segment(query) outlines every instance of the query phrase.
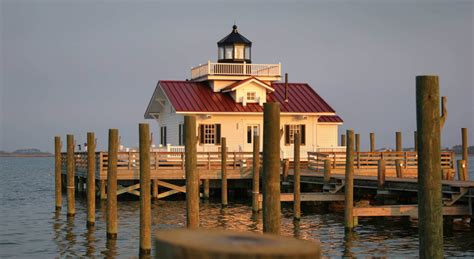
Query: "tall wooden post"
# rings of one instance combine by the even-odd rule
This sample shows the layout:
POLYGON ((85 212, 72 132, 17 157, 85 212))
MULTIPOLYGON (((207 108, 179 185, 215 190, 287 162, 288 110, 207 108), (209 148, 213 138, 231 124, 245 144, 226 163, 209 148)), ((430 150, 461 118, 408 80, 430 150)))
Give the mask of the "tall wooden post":
POLYGON ((152 199, 153 199, 157 200, 158 198, 159 190, 158 183, 158 179, 155 179, 151 180, 152 184, 152 199))
POLYGON ((258 134, 254 134, 253 153, 253 180, 252 201, 252 209, 254 213, 258 212, 259 208, 259 203, 258 198, 259 194, 260 168, 260 138, 258 134))
POLYGON ((227 206, 228 202, 227 183, 227 155, 226 138, 222 136, 221 141, 221 201, 223 206, 227 206))
POLYGON ((402 133, 400 132, 396 132, 396 151, 398 152, 402 152, 403 148, 402 147, 402 133))
POLYGON ((301 138, 299 133, 294 134, 294 219, 296 220, 300 220, 301 216, 301 206, 300 185, 300 172, 301 174, 300 165, 300 152, 301 138))
POLYGON ((203 193, 204 199, 209 199, 210 195, 210 179, 204 179, 203 182, 203 193))
POLYGON ((357 133, 355 135, 355 150, 356 152, 360 152, 360 135, 361 134, 357 133))
POLYGON ((109 129, 108 150, 108 160, 107 183, 107 219, 106 223, 107 233, 107 239, 117 239, 117 175, 118 145, 119 147, 118 133, 118 129, 109 129))
POLYGON ((414 151, 417 152, 418 150, 418 144, 417 131, 414 131, 414 151))
POLYGON ((264 103, 264 131, 263 135, 264 139, 263 146, 263 231, 267 233, 280 234, 280 224, 281 220, 280 215, 281 211, 280 204, 280 103, 264 103))
POLYGON ((323 187, 323 191, 327 191, 327 193, 330 189, 330 185, 331 169, 331 161, 329 158, 324 160, 324 177, 323 179, 324 183, 323 187))
POLYGON ((95 193, 96 189, 95 182, 96 160, 95 153, 96 146, 95 143, 95 137, 93 132, 87 132, 87 157, 88 161, 87 188, 87 226, 89 227, 95 225, 95 211, 96 205, 95 201, 96 201, 95 193))
POLYGON ((466 165, 466 161, 464 160, 457 160, 457 164, 458 180, 460 181, 464 181, 468 180, 468 176, 467 171, 468 171, 466 165))
POLYGON ((370 133, 370 152, 375 152, 376 149, 375 144, 375 133, 371 132, 373 133, 370 133))
POLYGON ((75 215, 75 175, 74 146, 75 148, 74 141, 74 136, 72 135, 67 135, 67 169, 66 167, 67 173, 67 217, 71 217, 75 215))
POLYGON ((59 136, 56 136, 55 139, 55 210, 57 211, 61 210, 62 204, 62 189, 61 174, 62 176, 61 169, 61 140, 59 136))
POLYGON ((384 191, 385 187, 386 166, 385 160, 381 159, 378 162, 378 172, 377 176, 378 184, 378 188, 377 193, 380 193, 384 191))
POLYGON ((151 208, 150 185, 150 135, 149 124, 141 123, 139 126, 139 149, 140 153, 139 157, 140 161, 140 242, 139 255, 145 255, 150 254, 151 250, 151 208))
POLYGON ((345 179, 346 183, 345 184, 345 227, 346 231, 352 231, 355 225, 353 213, 353 208, 354 202, 353 204, 354 172, 354 134, 353 130, 347 130, 347 141, 346 156, 345 179))
POLYGON ((397 178, 402 178, 403 176, 403 168, 404 164, 403 166, 404 161, 400 159, 397 159, 396 161, 395 159, 396 173, 397 178))
POLYGON ((194 116, 186 115, 184 120, 185 134, 185 163, 186 185, 187 223, 187 228, 199 228, 199 175, 197 169, 197 153, 196 144, 197 140, 196 136, 196 117, 194 116))
POLYGON ((463 128, 461 129, 462 137, 462 160, 466 161, 465 162, 466 173, 467 172, 469 167, 468 166, 468 132, 467 128, 463 128))
POLYGON ((442 204, 441 181, 440 118, 440 107, 439 84, 437 76, 416 76, 416 83, 417 128, 419 145, 418 156, 418 183, 419 225, 419 254, 420 258, 443 258, 443 219, 442 204))
POLYGON ((345 134, 341 134, 341 146, 346 146, 346 135, 345 134))
POLYGON ((102 179, 100 181, 100 199, 102 200, 106 200, 106 180, 102 179))

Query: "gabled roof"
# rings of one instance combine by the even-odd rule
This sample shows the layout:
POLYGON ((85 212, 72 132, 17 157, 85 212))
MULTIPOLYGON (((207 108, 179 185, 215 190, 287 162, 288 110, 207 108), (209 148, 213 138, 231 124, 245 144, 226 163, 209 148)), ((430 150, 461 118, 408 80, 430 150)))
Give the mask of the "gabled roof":
POLYGON ((274 91, 276 91, 273 88, 264 82, 255 77, 251 77, 244 80, 239 81, 228 86, 222 89, 221 88, 221 92, 228 92, 236 90, 241 87, 251 82, 255 82, 259 85, 273 92, 274 91))
POLYGON ((232 32, 218 42, 218 46, 225 45, 230 45, 236 43, 240 43, 248 45, 250 45, 253 43, 252 42, 238 32, 236 24, 235 26, 234 24, 232 32))
POLYGON ((323 123, 342 123, 343 121, 339 116, 335 115, 331 116, 320 116, 318 120, 318 122, 323 123))
MULTIPOLYGON (((214 93, 211 88, 205 82, 179 81, 160 81, 157 87, 161 88, 175 109, 177 113, 263 113, 263 107, 256 103, 247 103, 245 106, 240 103, 236 103, 230 95, 226 93, 214 93)), ((281 105, 281 113, 300 113, 324 115, 335 115, 335 111, 307 84, 301 83, 289 83, 288 92, 289 102, 284 102, 284 83, 273 83, 272 87, 276 91, 267 95, 267 102, 279 102, 281 105)))

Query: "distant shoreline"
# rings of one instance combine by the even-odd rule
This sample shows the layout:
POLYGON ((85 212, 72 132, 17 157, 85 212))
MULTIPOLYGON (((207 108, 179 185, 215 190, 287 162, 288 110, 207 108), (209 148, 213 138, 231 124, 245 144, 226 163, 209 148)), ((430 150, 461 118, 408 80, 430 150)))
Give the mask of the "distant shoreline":
POLYGON ((0 157, 18 157, 23 158, 40 157, 53 157, 54 155, 49 153, 37 154, 24 154, 6 153, 2 153, 1 155, 0 153, 0 157))

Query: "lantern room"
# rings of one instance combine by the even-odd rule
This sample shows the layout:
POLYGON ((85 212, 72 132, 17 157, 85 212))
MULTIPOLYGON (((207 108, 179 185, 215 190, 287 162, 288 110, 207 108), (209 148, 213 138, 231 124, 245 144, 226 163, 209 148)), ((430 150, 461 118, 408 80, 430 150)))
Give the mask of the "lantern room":
POLYGON ((232 32, 217 43, 218 47, 218 63, 251 63, 251 48, 252 42, 238 32, 236 25, 233 25, 233 29, 232 32))

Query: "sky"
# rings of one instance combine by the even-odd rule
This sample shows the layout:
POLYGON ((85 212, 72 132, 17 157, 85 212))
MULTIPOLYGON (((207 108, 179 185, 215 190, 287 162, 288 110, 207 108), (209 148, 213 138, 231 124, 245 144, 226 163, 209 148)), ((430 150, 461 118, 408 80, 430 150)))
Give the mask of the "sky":
POLYGON ((404 147, 413 147, 413 132, 416 128, 415 80, 416 75, 433 74, 440 76, 440 94, 447 97, 448 116, 442 135, 442 144, 449 147, 461 143, 461 127, 469 128, 470 145, 474 140, 474 1, 280 1, 276 2, 256 1, 171 2, 143 1, 18 1, 0 0, 0 150, 12 151, 19 148, 36 148, 52 152, 54 135, 75 134, 78 143, 85 143, 87 131, 95 131, 99 148, 106 150, 108 128, 119 128, 124 146, 138 146, 138 122, 149 122, 157 137, 159 132, 156 121, 143 119, 144 113, 158 80, 183 80, 190 77, 190 68, 217 58, 217 42, 229 33, 234 22, 238 25, 239 31, 252 41, 252 63, 282 63, 282 73, 289 72, 289 82, 308 82, 336 111, 344 120, 340 133, 349 128, 360 134, 362 150, 368 148, 369 132, 375 132, 377 147, 395 147, 395 131, 403 131, 404 147))

